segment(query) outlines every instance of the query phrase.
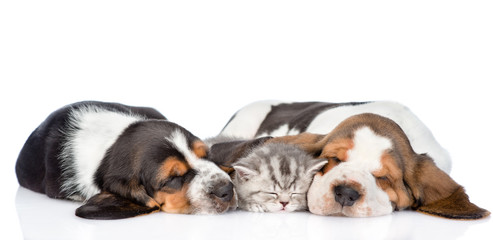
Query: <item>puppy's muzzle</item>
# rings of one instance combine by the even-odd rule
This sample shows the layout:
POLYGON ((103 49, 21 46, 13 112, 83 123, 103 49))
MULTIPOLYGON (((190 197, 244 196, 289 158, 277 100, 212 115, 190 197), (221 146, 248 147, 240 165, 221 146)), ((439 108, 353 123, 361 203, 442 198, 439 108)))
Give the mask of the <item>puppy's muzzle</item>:
POLYGON ((219 184, 214 187, 211 193, 214 197, 223 202, 230 202, 234 195, 233 184, 230 182, 226 182, 228 183, 219 184))
POLYGON ((334 194, 336 202, 340 203, 343 207, 346 206, 351 206, 360 198, 360 194, 354 189, 348 186, 343 185, 339 185, 334 187, 334 194))

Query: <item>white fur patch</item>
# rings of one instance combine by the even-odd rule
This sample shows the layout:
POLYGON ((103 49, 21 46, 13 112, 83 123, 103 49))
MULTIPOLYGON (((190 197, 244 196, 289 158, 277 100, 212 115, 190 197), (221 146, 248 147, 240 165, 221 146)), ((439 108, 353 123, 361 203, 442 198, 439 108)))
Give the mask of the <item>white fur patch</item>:
POLYGON ((257 138, 262 137, 268 136, 277 137, 283 136, 294 135, 300 134, 300 131, 297 129, 289 129, 288 123, 283 125, 280 126, 280 127, 273 131, 269 133, 264 133, 257 136, 257 138))
POLYGON ((308 205, 311 212, 322 215, 343 214, 347 216, 359 217, 368 216, 376 216, 388 214, 393 211, 391 203, 388 196, 377 184, 372 172, 376 171, 382 168, 381 161, 381 157, 384 152, 392 147, 391 141, 384 137, 377 135, 368 127, 364 127, 355 131, 353 141, 354 147, 347 152, 347 159, 332 169, 326 174, 322 176, 316 175, 308 192, 308 205), (353 184, 356 183, 361 186, 360 193, 363 197, 351 206, 342 207, 335 199, 333 188, 337 185, 344 184, 353 184))
POLYGON ((248 105, 239 110, 234 117, 221 132, 221 135, 225 136, 229 136, 242 139, 253 139, 258 129, 265 118, 272 108, 272 107, 285 102, 277 101, 258 101, 260 102, 255 102, 248 105))
POLYGON ((327 110, 319 114, 311 123, 306 130, 306 132, 321 134, 326 134, 330 132, 340 123, 348 117, 363 113, 374 113, 389 118, 398 124, 402 129, 409 139, 412 147, 418 153, 427 153, 435 162, 439 168, 448 173, 451 171, 451 161, 449 153, 437 142, 429 129, 406 107, 399 103, 387 101, 379 101, 364 104, 343 106, 327 110))
POLYGON ((64 144, 61 154, 62 160, 62 176, 74 175, 62 184, 62 191, 68 194, 70 199, 79 200, 85 200, 100 192, 100 190, 94 182, 94 175, 98 168, 106 152, 117 139, 120 134, 131 124, 144 119, 144 117, 113 111, 95 106, 88 105, 72 111, 69 118, 68 128, 64 133, 67 140, 64 144))
POLYGON ((187 140, 184 134, 178 130, 176 130, 170 135, 172 136, 165 138, 169 141, 174 145, 177 150, 185 156, 186 160, 193 169, 194 165, 199 159, 191 150, 188 145, 187 140))
POLYGON ((194 214, 212 214, 217 213, 210 198, 210 193, 215 185, 216 186, 220 183, 226 183, 230 182, 230 177, 223 171, 213 163, 207 160, 198 158, 191 150, 188 146, 186 138, 181 132, 177 130, 168 138, 165 138, 175 145, 176 149, 182 153, 185 156, 186 160, 192 169, 196 171, 196 176, 191 180, 187 194, 191 204, 196 209, 192 210, 194 214))
POLYGON ((364 127, 355 131, 353 141, 354 147, 347 151, 347 159, 346 164, 351 165, 359 171, 365 171, 372 172, 377 170, 382 167, 381 162, 381 157, 384 151, 392 147, 391 141, 387 138, 377 135, 368 127, 364 127))

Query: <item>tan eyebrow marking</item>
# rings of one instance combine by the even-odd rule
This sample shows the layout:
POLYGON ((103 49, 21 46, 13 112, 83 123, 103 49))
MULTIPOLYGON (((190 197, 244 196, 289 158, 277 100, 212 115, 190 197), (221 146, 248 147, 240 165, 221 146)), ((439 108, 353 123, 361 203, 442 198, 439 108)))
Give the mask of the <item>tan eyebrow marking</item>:
POLYGON ((207 145, 203 142, 199 140, 197 140, 192 143, 192 150, 198 158, 203 158, 207 156, 208 149, 207 145))
POLYGON ((167 178, 170 176, 181 176, 185 174, 190 168, 190 166, 186 163, 180 160, 178 157, 174 156, 170 156, 164 161, 160 168, 158 176, 163 179, 167 178))
POLYGON ((339 159, 341 161, 346 161, 347 157, 347 151, 353 148, 354 146, 354 142, 349 138, 343 138, 328 143, 326 144, 320 157, 325 158, 329 160, 328 164, 323 168, 322 173, 324 174, 339 164, 339 162, 335 162, 332 158, 335 157, 339 159))

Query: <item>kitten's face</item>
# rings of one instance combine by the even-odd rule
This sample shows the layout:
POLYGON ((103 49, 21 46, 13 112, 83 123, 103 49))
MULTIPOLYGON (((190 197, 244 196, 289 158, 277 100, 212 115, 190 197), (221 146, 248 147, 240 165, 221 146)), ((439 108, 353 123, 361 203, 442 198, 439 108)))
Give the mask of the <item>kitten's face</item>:
POLYGON ((275 143, 271 143, 255 149, 246 157, 241 159, 233 166, 236 171, 233 181, 235 185, 239 200, 238 204, 240 208, 248 211, 261 212, 277 212, 284 211, 289 212, 307 209, 306 200, 306 193, 316 172, 325 165, 327 161, 322 159, 314 159, 303 151, 292 145, 275 143))
POLYGON ((301 177, 297 179, 294 179, 283 182, 277 180, 273 180, 267 173, 264 176, 258 175, 252 178, 249 184, 243 183, 243 187, 242 187, 245 198, 242 198, 244 204, 240 204, 240 208, 250 211, 261 212, 275 212, 284 211, 289 212, 303 210, 307 209, 306 198, 306 193, 310 185, 313 175, 301 177))

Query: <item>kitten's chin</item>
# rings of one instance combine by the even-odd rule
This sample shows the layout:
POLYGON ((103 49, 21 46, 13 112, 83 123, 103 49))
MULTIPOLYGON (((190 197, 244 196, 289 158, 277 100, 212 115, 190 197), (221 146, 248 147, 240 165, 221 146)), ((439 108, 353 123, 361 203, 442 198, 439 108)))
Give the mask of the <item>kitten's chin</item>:
POLYGON ((308 209, 304 208, 298 208, 300 207, 297 208, 289 209, 285 212, 296 212, 305 211, 308 209))
POLYGON ((253 212, 257 212, 261 213, 265 212, 278 213, 284 213, 307 210, 305 208, 293 206, 293 207, 287 206, 289 207, 281 207, 263 206, 259 204, 248 204, 246 205, 239 205, 239 208, 248 211, 253 212))
POLYGON ((305 210, 306 209, 295 206, 289 207, 291 206, 286 206, 288 207, 282 207, 274 209, 271 211, 269 212, 276 212, 280 213, 287 212, 285 213, 289 212, 293 212, 305 210))

